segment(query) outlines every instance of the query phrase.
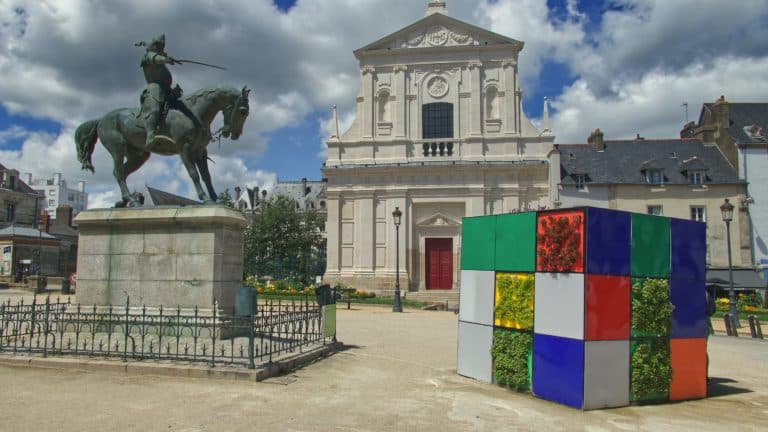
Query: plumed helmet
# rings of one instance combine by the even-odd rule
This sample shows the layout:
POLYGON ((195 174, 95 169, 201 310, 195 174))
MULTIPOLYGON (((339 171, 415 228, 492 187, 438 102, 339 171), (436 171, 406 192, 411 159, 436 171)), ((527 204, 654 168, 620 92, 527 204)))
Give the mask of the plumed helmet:
POLYGON ((165 46, 165 36, 164 34, 160 34, 160 35, 154 38, 151 42, 148 48, 153 49, 153 48, 158 49, 163 49, 165 46))

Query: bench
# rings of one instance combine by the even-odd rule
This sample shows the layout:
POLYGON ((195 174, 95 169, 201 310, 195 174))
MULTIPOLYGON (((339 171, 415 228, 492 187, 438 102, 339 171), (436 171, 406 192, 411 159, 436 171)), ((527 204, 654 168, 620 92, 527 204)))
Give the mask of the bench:
POLYGON ((334 299, 338 302, 346 302, 348 311, 351 307, 351 302, 353 298, 352 294, 356 292, 356 288, 347 288, 333 287, 333 293, 334 299))

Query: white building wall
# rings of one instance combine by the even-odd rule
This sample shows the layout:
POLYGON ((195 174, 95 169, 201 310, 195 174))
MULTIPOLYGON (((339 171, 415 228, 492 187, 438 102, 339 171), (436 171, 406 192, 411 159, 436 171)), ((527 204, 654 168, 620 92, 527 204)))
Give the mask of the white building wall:
POLYGON ((739 176, 748 182, 748 191, 754 202, 748 205, 752 231, 754 263, 768 272, 768 186, 768 157, 766 157, 766 147, 748 147, 742 148, 739 154, 741 167, 739 176))

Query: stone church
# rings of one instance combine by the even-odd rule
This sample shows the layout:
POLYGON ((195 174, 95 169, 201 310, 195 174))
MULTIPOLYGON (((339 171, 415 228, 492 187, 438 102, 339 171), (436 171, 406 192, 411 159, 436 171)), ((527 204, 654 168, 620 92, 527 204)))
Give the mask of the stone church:
POLYGON ((393 291, 398 257, 401 289, 406 292, 454 292, 459 290, 461 230, 462 217, 522 211, 557 205, 549 191, 556 193, 559 176, 559 155, 553 151, 554 136, 548 129, 546 102, 540 131, 524 114, 518 76, 518 57, 524 43, 449 17, 444 1, 430 1, 424 18, 353 52, 360 64, 360 81, 355 120, 345 133, 334 132, 328 141, 328 155, 322 171, 327 180, 327 262, 326 281, 384 293, 393 291), (395 208, 402 212, 399 236, 392 216, 395 208))

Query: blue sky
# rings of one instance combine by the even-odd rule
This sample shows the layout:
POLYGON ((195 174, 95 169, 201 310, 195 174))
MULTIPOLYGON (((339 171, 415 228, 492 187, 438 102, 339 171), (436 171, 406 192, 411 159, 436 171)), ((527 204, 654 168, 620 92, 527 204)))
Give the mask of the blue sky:
MULTIPOLYGON (((352 51, 422 18, 428 0, 233 0, 212 9, 208 0, 168 0, 162 5, 121 0, 106 0, 96 4, 83 0, 0 0, 0 137, 0 163, 46 178, 60 171, 71 184, 85 179, 93 207, 108 205, 118 199, 109 157, 100 145, 94 154, 95 174, 80 171, 74 151, 73 131, 81 123, 117 107, 134 106, 144 84, 138 64, 142 51, 132 45, 165 31, 168 52, 176 57, 196 59, 228 67, 223 71, 189 65, 172 66, 173 77, 188 93, 206 85, 223 83, 251 88, 251 112, 243 138, 209 148, 217 190, 248 185, 268 187, 278 179, 319 178, 332 104, 338 106, 342 132, 353 118, 359 66, 352 51)), ((550 98, 551 126, 559 144, 583 143, 591 130, 600 127, 609 139, 676 136, 684 121, 682 102, 688 102, 691 120, 697 117, 702 103, 713 101, 722 94, 734 102, 768 101, 768 4, 765 0, 742 0, 738 8, 717 0, 447 0, 450 16, 525 42, 519 61, 525 113, 536 123, 540 120, 543 97, 550 98)), ((191 184, 177 157, 154 157, 128 181, 134 191, 145 184, 192 197, 191 184)))

